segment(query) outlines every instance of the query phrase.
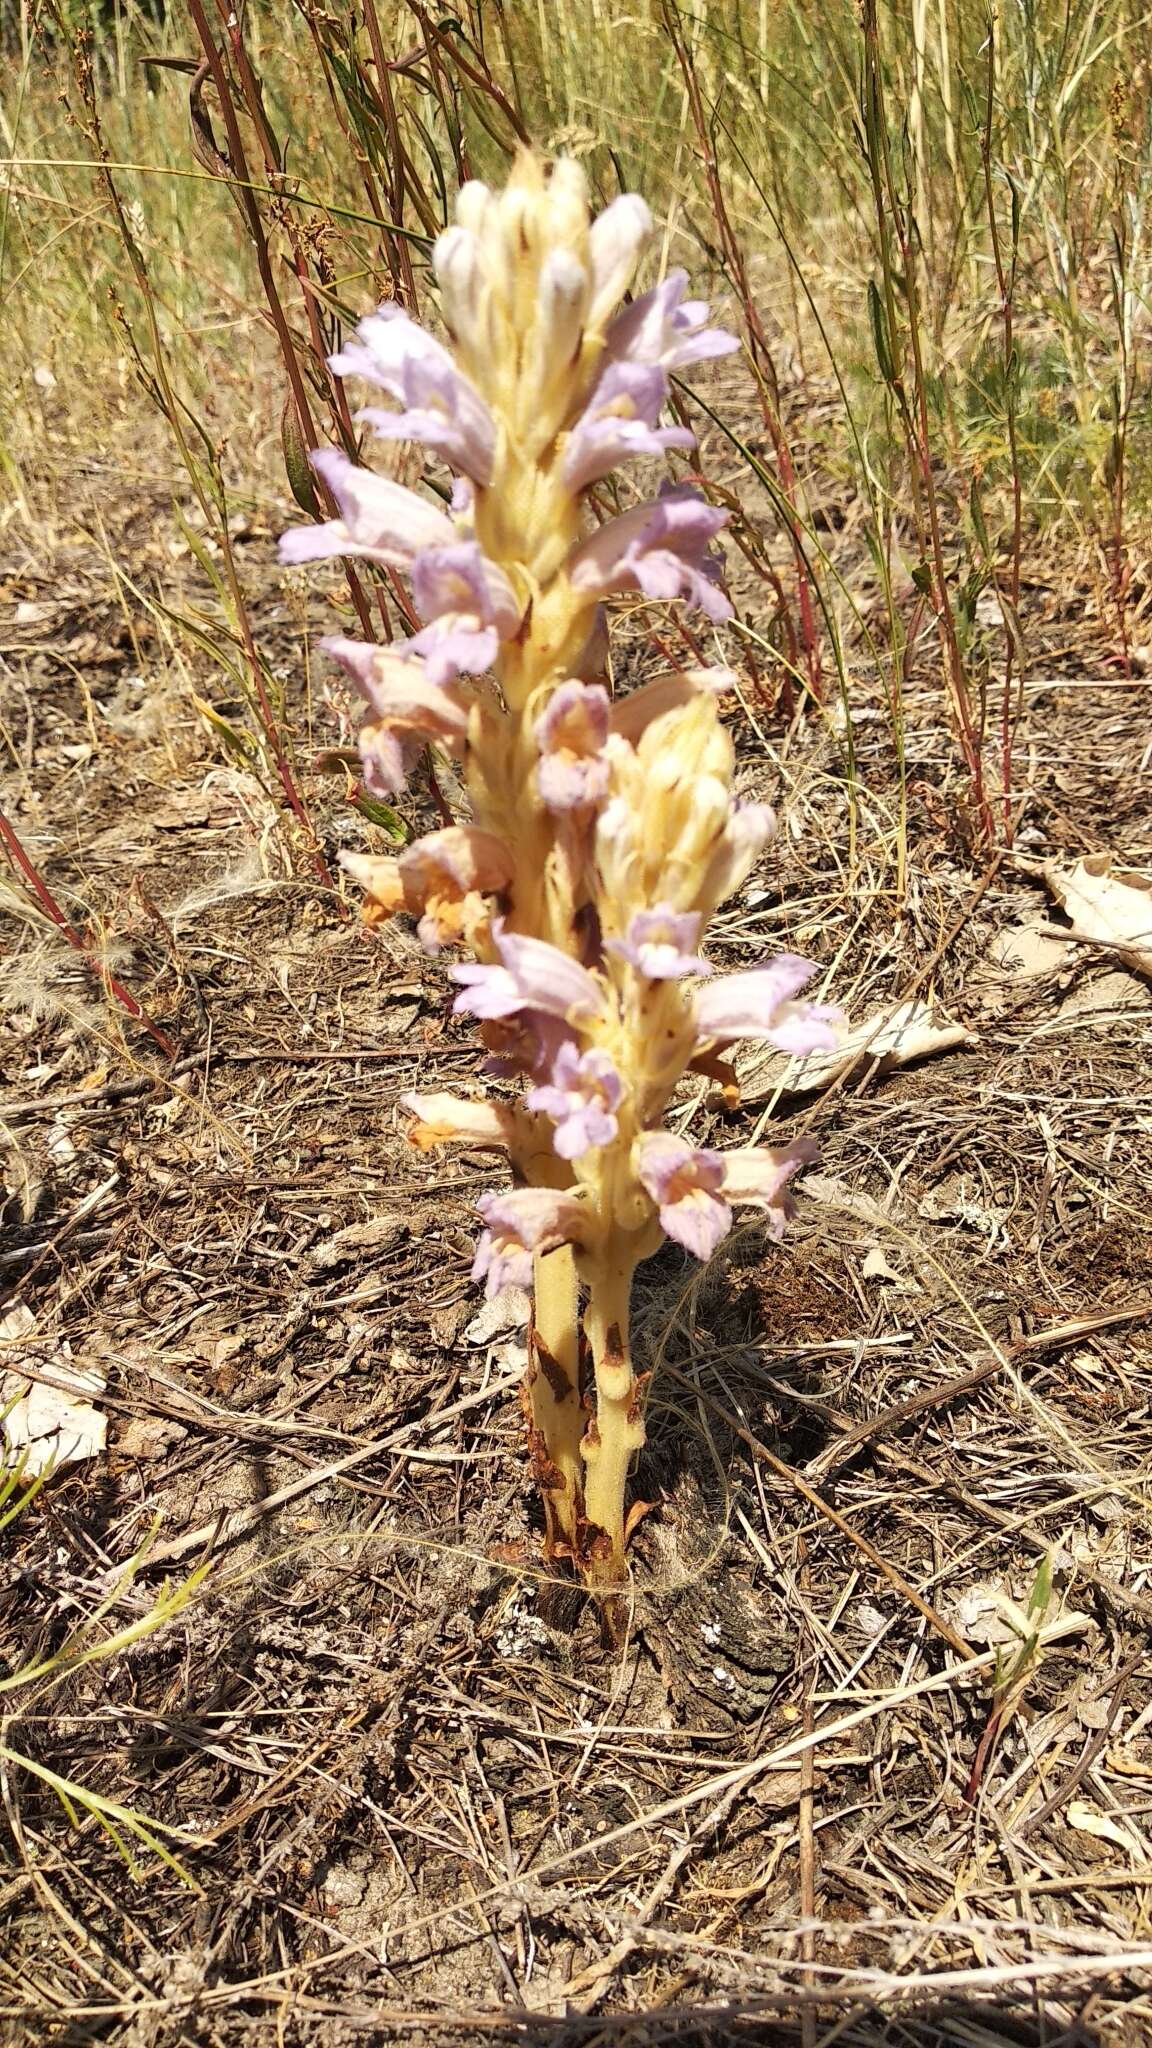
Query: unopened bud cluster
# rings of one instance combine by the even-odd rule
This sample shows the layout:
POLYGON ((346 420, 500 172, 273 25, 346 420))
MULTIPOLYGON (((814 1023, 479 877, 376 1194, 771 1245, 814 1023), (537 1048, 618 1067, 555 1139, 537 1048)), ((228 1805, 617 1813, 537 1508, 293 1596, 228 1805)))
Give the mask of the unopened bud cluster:
POLYGON ((658 424, 673 371, 737 346, 686 293, 682 272, 624 304, 652 225, 642 199, 625 195, 591 219, 585 177, 575 162, 523 158, 501 195, 469 183, 434 251, 447 346, 391 304, 366 319, 331 365, 387 396, 358 416, 378 437, 419 441, 453 473, 452 493, 442 506, 328 449, 312 455, 340 516, 284 535, 284 561, 357 555, 407 575, 421 629, 387 648, 337 637, 323 643, 368 703, 360 743, 367 789, 394 795, 429 741, 460 760, 472 818, 423 837, 396 858, 344 857, 373 918, 408 912, 429 952, 464 947, 474 958, 452 966, 457 1011, 477 1018, 489 1074, 522 1083, 518 1097, 404 1096, 415 1144, 456 1141, 506 1152, 513 1184, 482 1196, 475 1278, 536 1290, 525 1409, 553 1555, 567 1554, 589 1583, 609 1588, 623 1577, 627 1466, 643 1439, 643 1388, 633 1369, 628 1334, 632 1272, 667 1236, 706 1259, 730 1228, 734 1204, 757 1204, 778 1235, 788 1212, 787 1183, 811 1148, 703 1150, 661 1122, 685 1071, 715 1072, 734 1041, 759 1038, 797 1055, 834 1044, 840 1013, 801 999, 814 968, 791 954, 718 978, 701 950, 708 918, 746 879, 775 826, 767 806, 733 802, 733 743, 717 716, 726 670, 676 670, 618 699, 606 687, 603 600, 621 591, 688 603, 716 622, 730 614, 711 544, 727 517, 683 484, 595 526, 584 495, 628 459, 694 445, 687 428, 658 424))

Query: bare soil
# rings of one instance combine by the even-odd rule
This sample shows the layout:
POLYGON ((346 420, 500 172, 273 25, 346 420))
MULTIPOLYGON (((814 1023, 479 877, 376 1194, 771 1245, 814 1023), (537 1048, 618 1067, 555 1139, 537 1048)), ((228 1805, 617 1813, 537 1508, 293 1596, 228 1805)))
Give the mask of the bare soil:
MULTIPOLYGON (((10 1675, 65 1645, 103 1602, 88 1641, 146 1619, 164 1581, 210 1566, 180 1613, 117 1652, 3 1694, 0 2035, 7 2043, 275 2044, 477 2040, 570 2043, 1135 2044, 1152 2040, 1152 1533, 1147 1482, 1152 1401, 1152 997, 1112 953, 1020 931, 1063 924, 1038 869, 1103 847, 1147 867, 1152 843, 1147 684, 1113 659, 1090 564, 1062 558, 1025 593, 1028 663, 1014 758, 1018 828, 1012 852, 974 853, 944 724, 934 643, 925 635, 908 670, 908 886, 897 890, 898 784, 880 680, 859 662, 854 805, 837 721, 733 705, 744 787, 778 802, 786 825, 765 869, 720 922, 713 956, 731 966, 787 944, 835 966, 834 989, 860 1020, 916 993, 968 1034, 948 1051, 893 1071, 864 1065, 826 1091, 701 1101, 696 1127, 720 1144, 811 1130, 824 1148, 783 1246, 743 1228, 704 1273, 669 1247, 642 1276, 639 1343, 654 1369, 628 1642, 606 1647, 595 1612, 545 1572, 515 1396, 522 1332, 482 1309, 469 1279, 474 1203, 491 1163, 410 1151, 392 1108, 401 1088, 467 1083, 475 1057, 436 968, 401 926, 370 934, 322 882, 272 787, 222 749, 191 695, 241 721, 218 665, 164 633, 136 586, 180 610, 213 602, 160 488, 102 550, 94 528, 100 477, 77 481, 75 515, 40 552, 13 545, 3 579, 4 808, 60 904, 176 1048, 167 1060, 13 881, 3 982, 3 1362, 47 1379, 68 1360, 103 1374, 107 1454, 57 1473, 3 1537, 0 1640, 10 1675), (65 1808, 23 1757, 164 1827, 191 1883, 140 1847, 132 1870, 89 1811, 65 1808), (996 1722, 990 1650, 1019 1651, 996 1601, 1024 1603, 1050 1558, 1046 1635, 996 1722)), ((317 745, 342 737, 324 701, 303 699, 303 606, 273 566, 272 525, 255 516, 235 537, 259 637, 317 745)), ((302 744, 298 771, 329 862, 366 827, 302 744)))

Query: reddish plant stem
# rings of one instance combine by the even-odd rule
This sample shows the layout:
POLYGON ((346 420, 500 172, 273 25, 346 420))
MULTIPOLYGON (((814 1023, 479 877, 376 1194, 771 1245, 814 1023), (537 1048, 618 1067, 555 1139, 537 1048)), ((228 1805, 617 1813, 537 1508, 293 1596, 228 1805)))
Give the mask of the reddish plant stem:
MULTIPOLYGON (((294 343, 272 275, 270 255, 255 194, 245 191, 243 210, 256 251, 261 280, 306 446, 318 445, 294 343)), ((283 179, 283 158, 277 138, 267 118, 261 88, 248 55, 238 15, 216 0, 216 6, 227 34, 244 100, 261 145, 267 182, 274 187, 283 179)), ((328 351, 321 328, 315 295, 310 289, 309 267, 296 234, 289 229, 293 266, 299 282, 313 350, 328 379, 330 409, 350 448, 356 438, 342 389, 326 366, 328 351)), ((236 176, 250 183, 229 80, 198 0, 189 0, 217 92, 228 137, 230 157, 236 176)), ((370 638, 375 638, 367 601, 359 577, 349 568, 347 574, 350 592, 362 628, 370 638)), ((323 484, 320 490, 332 509, 336 509, 323 484)), ((385 611, 385 632, 390 631, 385 611)))
MULTIPOLYGON (((786 716, 790 718, 794 707, 793 675, 800 672, 800 649, 794 619, 778 572, 765 553, 754 544, 738 498, 711 482, 703 471, 696 471, 691 477, 731 509, 734 518, 727 534, 755 573, 772 591, 776 606, 772 624, 780 624, 786 643, 786 665, 783 683, 778 695, 786 716)), ((686 427, 691 426, 689 409, 681 393, 673 386, 670 396, 670 409, 677 422, 686 427)), ((746 645, 744 651, 750 669, 756 665, 750 647, 746 645)), ((757 676, 756 689, 767 707, 769 701, 757 676)))
POLYGON ((230 161, 235 175, 234 189, 243 210, 256 255, 261 283, 274 325, 298 415, 301 432, 306 446, 316 446, 317 435, 295 350, 276 284, 267 240, 258 206, 250 189, 251 181, 243 140, 227 73, 200 0, 187 1, 213 79, 228 139, 230 161))
POLYGON ((362 181, 369 210, 384 230, 387 219, 384 202, 379 191, 366 150, 357 137, 340 94, 333 90, 329 54, 319 28, 316 8, 307 0, 300 0, 301 12, 321 65, 333 114, 343 135, 362 181))
MULTIPOLYGON (((259 82, 252 68, 237 15, 221 0, 214 1, 226 28, 244 98, 260 139, 269 184, 283 177, 283 159, 277 139, 267 121, 259 82)), ((349 449, 354 449, 356 437, 343 388, 327 365, 328 352, 306 258, 297 237, 290 232, 294 269, 298 279, 314 352, 327 377, 330 409, 335 427, 349 449)), ((297 356, 278 296, 262 263, 261 276, 294 394, 300 381, 297 356)), ((363 632, 373 641, 376 636, 363 586, 351 565, 345 565, 348 585, 363 632)), ((212 71, 224 113, 230 149, 239 133, 226 72, 221 65, 212 71)), ((412 629, 419 625, 394 571, 387 575, 394 598, 412 629)), ((393 631, 383 590, 378 584, 376 594, 385 638, 392 638, 393 631)), ((254 195, 248 216, 255 219, 260 231, 257 243, 258 264, 263 250, 266 261, 269 253, 254 195)), ((390 132, 399 151, 401 147, 390 87, 386 85, 390 132)), ((315 443, 317 437, 305 412, 300 412, 301 427, 315 443)), ((378 31, 374 47, 379 63, 384 62, 378 31)), ((415 304, 415 286, 409 263, 407 275, 415 304)), ((242 158, 235 164, 247 181, 247 167, 242 158)), ((322 492, 335 510, 329 493, 322 492)))
POLYGON ((994 20, 990 15, 987 26, 987 82, 981 156, 985 198, 1002 321, 1006 422, 1009 446, 1012 489, 1012 533, 1010 567, 1011 616, 1007 622, 1004 672, 1001 703, 1001 736, 1002 830, 1009 844, 1012 825, 1012 693, 1018 629, 1022 549, 1022 486, 1018 446, 1016 393, 1017 377, 1014 323, 1018 249, 1014 230, 1010 264, 1005 264, 993 188, 991 162, 995 75, 994 20))
POLYGON ((471 172, 466 140, 463 135, 455 99, 451 91, 444 66, 441 61, 439 44, 418 7, 409 6, 419 21, 424 34, 424 42, 415 52, 407 56, 397 68, 406 68, 415 59, 426 58, 436 96, 443 118, 457 183, 461 185, 469 180, 471 172))
POLYGON ((519 114, 487 69, 481 69, 470 62, 463 52, 459 35, 449 42, 447 29, 433 24, 423 7, 414 0, 407 0, 411 10, 419 22, 432 60, 442 51, 450 67, 454 68, 499 109, 521 145, 526 148, 532 147, 532 139, 519 114))
MULTIPOLYGON (((376 70, 376 96, 380 104, 393 158, 392 184, 389 199, 391 218, 399 227, 403 227, 410 168, 408 156, 401 136, 389 65, 385 55, 374 0, 362 0, 362 9, 376 70)), ((407 243, 402 235, 385 239, 391 253, 392 269, 402 280, 405 303, 414 316, 418 311, 419 299, 407 243)))
POLYGON ((0 837, 13 864, 25 881, 45 913, 100 980, 106 990, 133 1020, 144 1028, 167 1058, 177 1058, 177 1047, 132 994, 93 952, 71 923, 26 851, 15 829, 4 813, 0 810, 0 837))
POLYGON ((891 162, 876 0, 862 0, 862 21, 864 52, 863 109, 866 151, 880 251, 889 362, 884 374, 898 406, 909 458, 909 471, 919 544, 931 579, 938 630, 942 640, 955 722, 981 836, 987 841, 993 837, 993 823, 985 792, 980 740, 973 727, 969 691, 948 584, 933 467, 917 281, 917 256, 908 206, 897 195, 891 162), (911 359, 911 399, 898 349, 900 329, 896 310, 892 232, 896 238, 902 287, 907 313, 907 336, 911 359))
POLYGON ((1127 677, 1132 677, 1132 667, 1127 608, 1128 591, 1131 579, 1125 537, 1125 484, 1128 414, 1126 409, 1119 415, 1114 434, 1114 455, 1113 514, 1111 544, 1111 593, 1116 614, 1122 672, 1127 677))
POLYGON ((1113 234, 1115 253, 1112 282, 1120 360, 1119 374, 1114 383, 1112 444, 1110 454, 1112 515, 1110 541, 1111 596, 1116 616, 1122 673, 1129 678, 1132 674, 1127 605, 1131 576, 1125 537, 1127 450, 1134 378, 1129 356, 1127 303, 1128 231, 1122 194, 1118 200, 1113 234))
MULTIPOLYGON (((780 623, 786 644, 782 678, 778 691, 770 701, 770 709, 779 702, 784 717, 791 718, 795 704, 793 677, 799 670, 800 652, 793 618, 776 569, 738 528, 732 534, 733 541, 751 567, 771 589, 776 601, 776 612, 771 624, 780 623)), ((745 644, 744 655, 750 666, 754 664, 751 648, 745 644)), ((769 700, 757 680, 758 693, 767 706, 769 700)))
POLYGON ((977 1797, 996 1747, 1003 1725, 1003 1708, 993 1707, 979 1740, 969 1775, 961 1795, 965 1804, 972 1805, 977 1797))
POLYGON ((779 382, 765 330, 753 298, 744 255, 734 229, 723 192, 715 150, 705 116, 703 102, 690 51, 684 41, 674 6, 664 0, 663 18, 682 73, 722 250, 740 299, 762 416, 774 452, 780 495, 793 552, 800 634, 809 686, 817 702, 823 697, 823 680, 810 577, 804 553, 801 523, 796 505, 796 474, 780 411, 779 382))
MULTIPOLYGON (((258 207, 249 188, 252 183, 228 76, 200 0, 187 0, 215 86, 227 136, 234 184, 252 239, 265 298, 273 322, 305 445, 316 446, 317 436, 291 334, 275 282, 269 248, 258 207)), ((318 842, 309 814, 297 789, 268 696, 225 524, 221 536, 238 626, 265 735, 286 803, 311 842, 312 864, 320 881, 335 892, 336 885, 318 842)), ((238 28, 226 17, 241 78, 250 78, 249 110, 261 137, 269 172, 279 174, 280 154, 264 115, 262 97, 252 76, 238 28)), ((367 612, 357 588, 358 609, 366 629, 370 631, 367 612)))
MULTIPOLYGON (((89 65, 78 63, 77 75, 84 98, 89 136, 101 178, 116 218, 118 230, 144 304, 151 338, 153 374, 144 373, 147 387, 168 421, 206 520, 213 502, 203 484, 186 435, 180 406, 169 382, 165 352, 157 323, 151 281, 109 165, 89 65)), ((335 884, 320 849, 309 815, 297 790, 267 695, 237 572, 226 518, 220 517, 218 533, 239 633, 246 654, 265 737, 287 805, 310 839, 313 869, 323 884, 335 892, 335 884)), ((219 77, 225 77, 198 0, 188 0, 209 44, 219 77)), ((225 78, 222 99, 238 147, 239 133, 225 78)), ((254 212, 245 164, 242 174, 246 184, 240 195, 247 219, 254 212)))

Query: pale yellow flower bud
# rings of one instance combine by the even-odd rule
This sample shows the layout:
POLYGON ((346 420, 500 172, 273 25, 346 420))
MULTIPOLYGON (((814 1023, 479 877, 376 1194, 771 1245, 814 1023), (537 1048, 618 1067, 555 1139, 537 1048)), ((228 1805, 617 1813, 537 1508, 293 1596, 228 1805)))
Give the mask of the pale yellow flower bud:
POLYGON ((696 693, 681 706, 650 723, 636 748, 646 776, 654 776, 665 788, 687 782, 697 775, 710 775, 730 780, 734 765, 734 750, 730 735, 720 723, 715 702, 711 695, 696 693))
POLYGON ((590 317, 592 327, 601 328, 616 310, 635 275, 639 261, 653 228, 652 216, 645 202, 636 194, 625 194, 613 202, 592 224, 589 240, 593 275, 593 296, 590 317))
POLYGON ((554 161, 547 188, 553 239, 582 257, 586 256, 589 225, 589 195, 586 174, 577 159, 561 156, 554 161))
POLYGON ((540 376, 570 380, 570 367, 586 323, 589 298, 588 271, 569 249, 561 248, 552 251, 546 258, 539 275, 534 361, 540 376))
POLYGON ((595 830, 594 858, 600 884, 599 891, 609 935, 618 935, 635 909, 644 907, 642 864, 638 855, 637 829, 638 819, 637 809, 624 794, 617 794, 601 811, 595 830))
POLYGON ((472 180, 465 183, 458 192, 455 205, 455 215, 458 225, 477 235, 482 233, 495 205, 494 197, 488 186, 479 180, 472 180))
POLYGON ((730 815, 731 803, 727 781, 703 775, 678 792, 676 801, 668 804, 664 819, 675 828, 666 838, 660 880, 655 891, 681 909, 696 908, 702 872, 724 832, 730 815))
POLYGON ((470 369, 484 356, 487 300, 488 296, 478 235, 459 224, 448 229, 436 239, 433 250, 433 268, 439 284, 444 317, 458 345, 461 361, 470 369))

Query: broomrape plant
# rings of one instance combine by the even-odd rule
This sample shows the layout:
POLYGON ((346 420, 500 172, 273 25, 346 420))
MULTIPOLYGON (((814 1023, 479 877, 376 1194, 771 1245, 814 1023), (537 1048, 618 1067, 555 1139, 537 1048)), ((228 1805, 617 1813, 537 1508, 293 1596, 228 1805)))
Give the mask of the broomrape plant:
POLYGON ((835 1043, 841 1013, 800 999, 815 968, 792 954, 719 978, 699 950, 707 918, 744 882, 775 827, 769 807, 732 801, 733 749, 716 704, 733 677, 720 668, 671 672, 615 701, 607 685, 602 600, 620 591, 688 603, 716 623, 730 615, 711 544, 727 517, 682 483, 586 532, 583 495, 629 458, 695 445, 686 427, 658 425, 673 370, 735 349, 676 273, 624 304, 653 223, 642 198, 623 195, 592 220, 584 174, 574 161, 521 158, 502 193, 468 182, 433 253, 448 346, 389 303, 367 318, 330 366, 383 392, 397 410, 368 405, 358 418, 380 438, 420 441, 456 475, 447 510, 329 449, 312 455, 340 516, 283 535, 284 562, 357 555, 407 574, 422 627, 385 648, 338 637, 322 642, 368 703, 360 744, 366 788, 384 798, 403 788, 411 763, 429 741, 461 758, 473 821, 429 833, 397 857, 343 856, 373 921, 406 910, 428 951, 463 945, 475 959, 452 967, 456 1012, 477 1018, 489 1074, 527 1082, 518 1100, 413 1093, 401 1097, 417 1147, 453 1141, 508 1154, 513 1187, 482 1195, 474 1278, 535 1292, 524 1403, 533 1465, 545 1500, 548 1549, 606 1595, 625 1578, 626 1474, 643 1440, 644 1377, 633 1369, 628 1324, 633 1271, 669 1237, 706 1260, 730 1228, 734 1204, 758 1205, 777 1238, 789 1213, 788 1180, 815 1152, 809 1141, 717 1153, 661 1126, 661 1118, 687 1070, 731 1077, 721 1055, 737 1040, 758 1038, 801 1056, 835 1043))

